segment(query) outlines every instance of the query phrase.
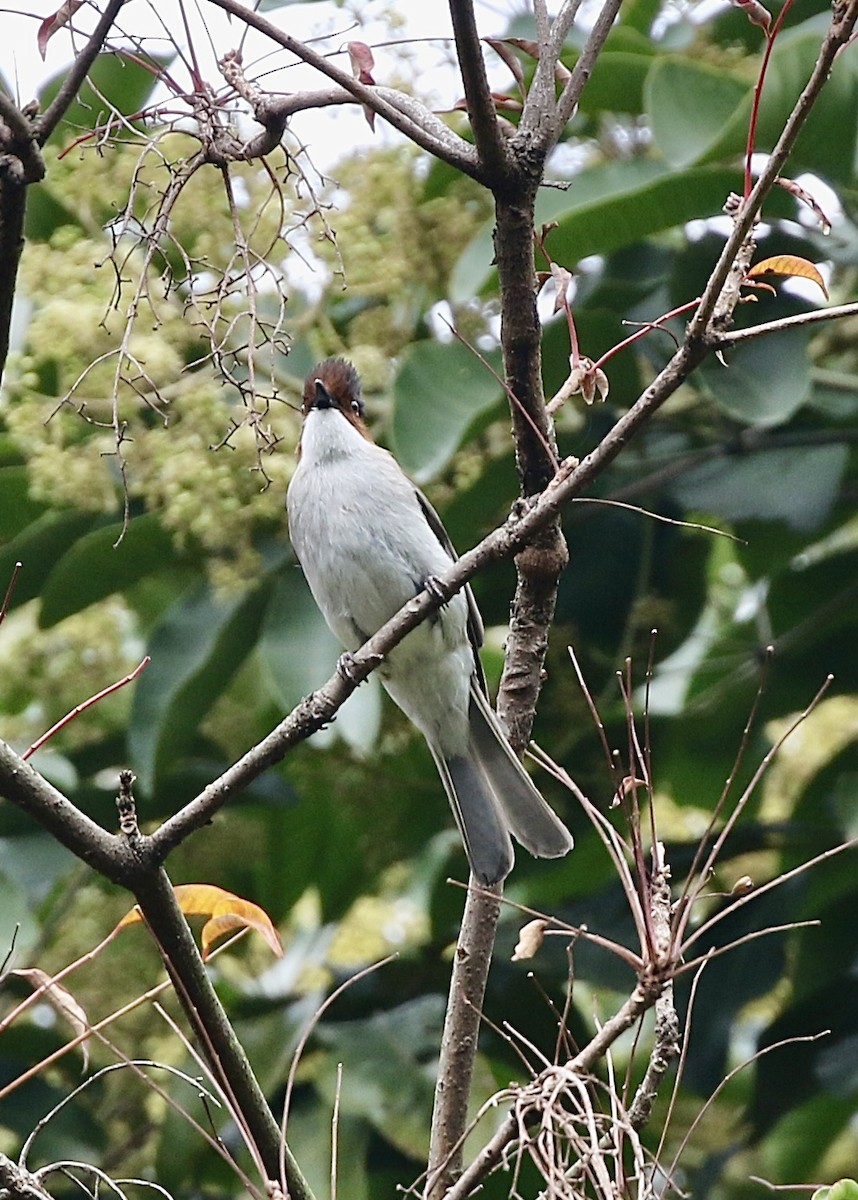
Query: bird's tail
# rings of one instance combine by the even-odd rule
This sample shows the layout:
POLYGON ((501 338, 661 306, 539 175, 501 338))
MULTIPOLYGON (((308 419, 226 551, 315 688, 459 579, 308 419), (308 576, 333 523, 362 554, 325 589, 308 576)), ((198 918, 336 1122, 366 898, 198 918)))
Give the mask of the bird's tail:
POLYGON ((494 884, 504 879, 511 871, 514 861, 512 846, 505 819, 500 809, 489 780, 476 758, 461 756, 445 758, 430 745, 441 778, 463 840, 472 872, 484 884, 494 884))
POLYGON ((509 745, 487 700, 476 684, 471 691, 469 714, 469 755, 446 757, 430 746, 463 839, 472 871, 482 883, 491 884, 501 881, 509 874, 514 862, 510 831, 520 844, 537 857, 551 858, 565 855, 573 846, 572 836, 540 794, 509 745))
POLYGON ((573 846, 572 835, 542 797, 511 748, 486 697, 474 683, 471 689, 469 716, 470 740, 473 754, 491 786, 491 790, 503 814, 506 825, 518 842, 536 857, 549 858, 564 856, 573 846))

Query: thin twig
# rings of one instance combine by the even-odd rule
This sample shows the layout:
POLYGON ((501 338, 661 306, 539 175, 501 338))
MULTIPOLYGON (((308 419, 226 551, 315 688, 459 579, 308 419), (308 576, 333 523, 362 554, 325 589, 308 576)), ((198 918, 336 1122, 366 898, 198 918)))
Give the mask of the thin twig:
POLYGON ((722 350, 744 344, 757 338, 773 333, 798 329, 824 322, 858 316, 858 302, 825 308, 821 308, 785 317, 748 328, 731 331, 715 335, 711 343, 714 349, 722 350))
POLYGON ((119 690, 135 680, 151 662, 151 658, 147 654, 133 671, 120 680, 115 682, 87 699, 68 712, 45 733, 38 738, 21 756, 23 760, 27 760, 57 733, 82 713, 96 704, 109 695, 119 690))
POLYGON ((34 122, 36 134, 39 145, 44 145, 76 97, 104 43, 123 5, 126 0, 108 0, 103 13, 87 43, 76 57, 56 96, 44 113, 34 122))

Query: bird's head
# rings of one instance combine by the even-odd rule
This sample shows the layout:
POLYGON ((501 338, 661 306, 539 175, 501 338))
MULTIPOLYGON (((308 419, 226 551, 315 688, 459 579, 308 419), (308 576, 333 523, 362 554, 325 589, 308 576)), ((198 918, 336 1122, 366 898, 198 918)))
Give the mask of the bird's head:
POLYGON ((302 412, 305 420, 312 412, 334 410, 338 412, 365 437, 368 437, 365 421, 360 379, 353 365, 341 357, 331 357, 320 362, 309 372, 304 385, 302 405, 302 412))

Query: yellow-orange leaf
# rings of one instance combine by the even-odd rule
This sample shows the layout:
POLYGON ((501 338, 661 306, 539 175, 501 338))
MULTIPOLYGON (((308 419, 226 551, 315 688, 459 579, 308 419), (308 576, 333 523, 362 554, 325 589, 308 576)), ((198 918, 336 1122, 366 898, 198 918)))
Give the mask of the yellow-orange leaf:
POLYGON ((828 292, 823 278, 817 267, 809 261, 800 257, 791 255, 778 255, 763 260, 753 265, 746 275, 748 279, 755 278, 765 274, 773 274, 781 276, 804 278, 818 284, 827 300, 828 292))
MULTIPOLYGON (((202 931, 201 937, 202 957, 206 959, 215 942, 226 933, 238 928, 251 928, 260 933, 274 953, 282 957, 283 949, 280 938, 268 915, 257 905, 216 886, 205 884, 176 885, 174 892, 181 911, 187 916, 200 915, 209 917, 202 931)), ((139 909, 136 905, 119 923, 120 928, 143 920, 139 909)))

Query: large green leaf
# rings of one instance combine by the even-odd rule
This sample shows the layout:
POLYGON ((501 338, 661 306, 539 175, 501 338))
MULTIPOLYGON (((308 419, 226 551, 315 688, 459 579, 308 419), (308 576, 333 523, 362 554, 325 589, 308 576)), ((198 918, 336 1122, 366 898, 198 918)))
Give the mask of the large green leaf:
POLYGON ((673 487, 674 493, 688 509, 712 514, 729 521, 744 520, 779 520, 796 530, 806 531, 816 528, 826 517, 838 493, 848 454, 847 447, 833 445, 805 448, 781 448, 740 456, 716 459, 685 473, 673 487))
MULTIPOLYGON (((637 159, 627 162, 609 163, 587 170, 570 180, 568 190, 546 189, 540 193, 536 211, 537 224, 556 221, 558 227, 552 231, 549 246, 554 258, 570 268, 589 255, 605 254, 682 225, 691 220, 718 216, 728 195, 742 184, 740 171, 711 166, 700 166, 674 172, 658 161, 637 159)), ((490 281, 496 287, 496 275, 493 268, 492 227, 485 226, 461 255, 451 278, 450 293, 453 303, 463 303, 481 292, 490 281)), ((773 197, 767 210, 773 215, 791 215, 795 204, 783 193, 773 197)))
POLYGON ((60 558, 50 573, 43 588, 39 623, 44 629, 106 596, 125 589, 145 576, 168 567, 174 558, 171 540, 155 515, 149 514, 133 519, 122 537, 122 524, 102 527, 84 535, 60 558))
POLYGON ((605 111, 614 112, 640 113, 643 106, 644 86, 652 61, 651 57, 631 51, 614 49, 605 51, 598 59, 581 97, 580 110, 585 113, 594 114, 605 111))
POLYGON ((150 790, 160 772, 196 738, 199 723, 218 698, 256 641, 271 586, 265 584, 243 597, 227 599, 217 597, 208 585, 202 584, 170 608, 152 635, 148 648, 152 661, 136 685, 129 731, 129 746, 134 767, 145 790, 150 790))
POLYGON ((648 73, 645 88, 645 106, 653 136, 666 161, 674 168, 687 167, 700 160, 709 148, 721 139, 724 129, 748 93, 748 84, 723 71, 680 57, 659 58, 648 73))
POLYGON ((17 561, 22 563, 22 569, 12 603, 18 605, 39 595, 45 581, 61 557, 77 539, 104 523, 104 518, 76 511, 53 511, 49 510, 25 526, 20 533, 0 550, 0 583, 4 591, 17 561))
POLYGON ((650 161, 634 161, 595 168, 574 180, 568 193, 563 196, 541 197, 537 212, 537 220, 556 220, 559 226, 551 235, 550 247, 557 260, 570 267, 588 255, 607 253, 696 219, 719 215, 727 195, 741 183, 738 172, 714 167, 695 167, 685 171, 671 172, 650 161))
POLYGON ((0 542, 4 543, 18 536, 28 526, 32 525, 45 511, 46 505, 32 499, 29 492, 29 475, 26 466, 13 465, 0 468, 0 542))
POLYGON ((809 334, 802 331, 783 331, 753 340, 728 354, 729 366, 725 367, 715 359, 708 360, 701 371, 701 378, 720 407, 731 416, 750 425, 761 427, 776 425, 788 420, 809 399, 811 391, 810 360, 807 351, 809 334))
MULTIPOLYGON (((817 99, 792 152, 787 173, 794 176, 802 170, 814 170, 828 180, 846 183, 854 180, 858 130, 858 71, 852 58, 841 56, 825 87, 817 99)), ((782 32, 775 45, 762 93, 755 145, 757 151, 768 151, 772 149, 811 74, 818 54, 820 41, 829 23, 828 16, 816 16, 794 29, 782 32)), ((742 153, 745 145, 753 97, 748 93, 724 123, 720 136, 709 144, 705 157, 713 162, 742 153)))
MULTIPOLYGON (((402 466, 419 481, 427 479, 444 467, 458 447, 467 429, 477 417, 498 403, 503 394, 502 387, 490 372, 470 350, 457 341, 442 343, 428 340, 415 343, 405 356, 394 383, 394 408, 392 432, 395 453, 402 466)), ((499 354, 488 355, 489 361, 496 371, 500 370, 499 354)))

